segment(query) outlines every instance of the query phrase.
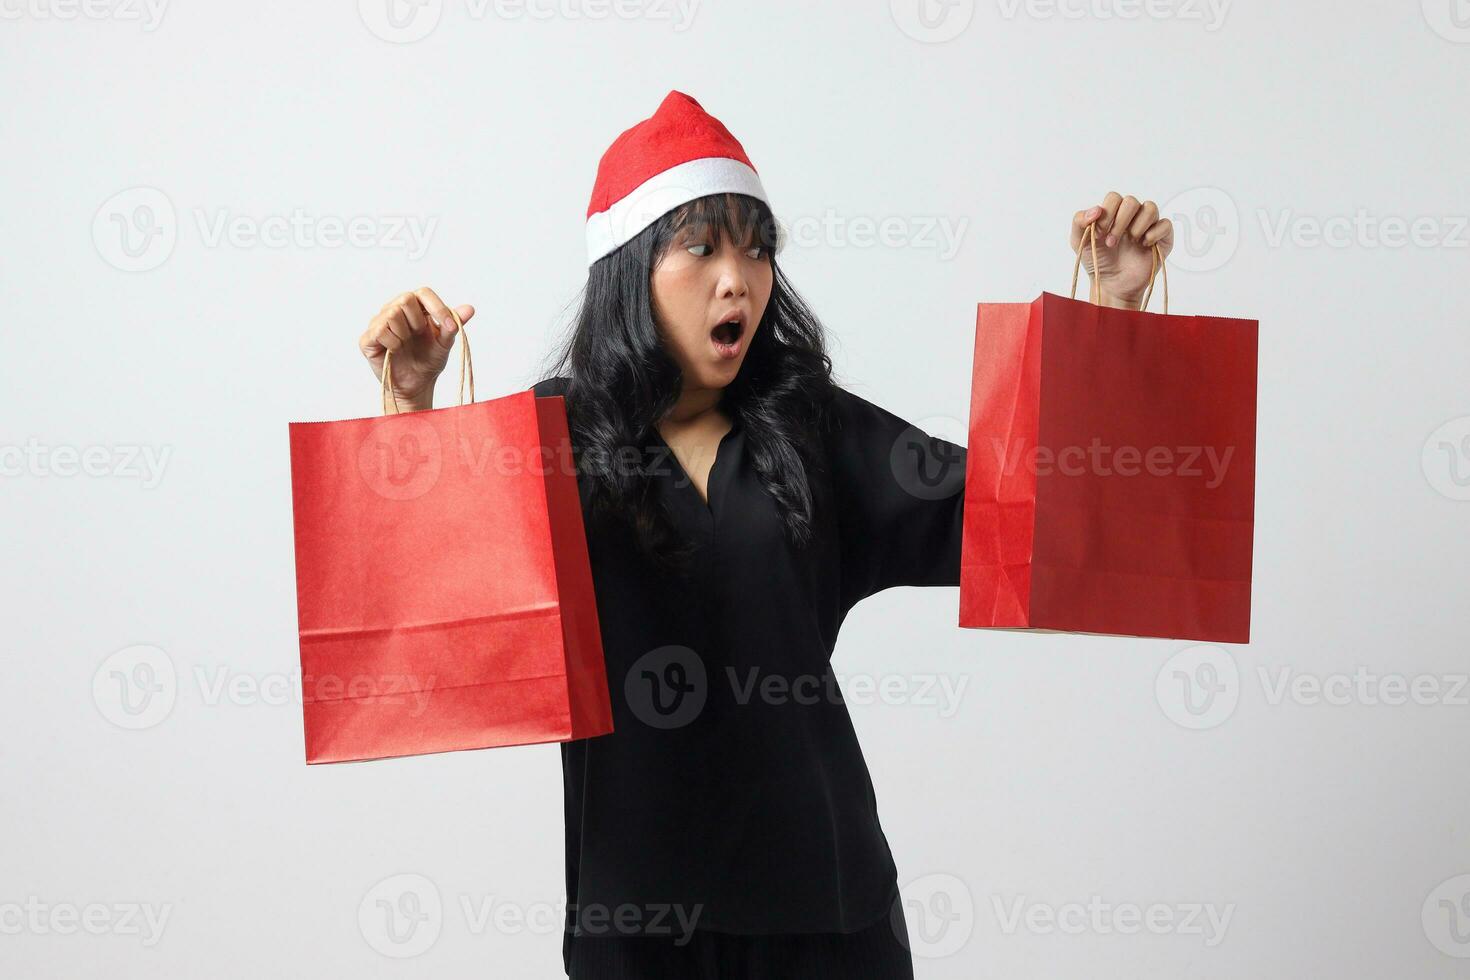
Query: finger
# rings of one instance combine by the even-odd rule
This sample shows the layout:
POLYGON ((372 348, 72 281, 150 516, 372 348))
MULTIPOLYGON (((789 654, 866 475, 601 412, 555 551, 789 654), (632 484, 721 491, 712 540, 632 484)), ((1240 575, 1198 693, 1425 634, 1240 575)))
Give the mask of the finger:
POLYGON ((1159 212, 1156 203, 1152 201, 1145 201, 1139 209, 1138 213, 1128 227, 1128 234, 1141 244, 1145 235, 1158 219, 1159 212))
MULTIPOLYGON (((408 311, 417 311, 419 319, 417 324, 420 328, 429 318, 418 296, 412 291, 406 291, 396 295, 382 306, 380 313, 385 315, 390 314, 395 310, 402 308, 408 311)), ((410 318, 408 323, 415 325, 414 319, 410 318)))
POLYGON ((378 318, 374 317, 359 338, 359 350, 369 359, 381 357, 385 349, 377 340, 377 334, 379 323, 378 318))
POLYGON ((1102 213, 1102 208, 1094 205, 1091 209, 1080 210, 1074 214, 1069 238, 1071 246, 1074 251, 1081 247, 1086 227, 1094 222, 1102 213))
POLYGON ((1103 213, 1096 223, 1096 230, 1099 235, 1105 235, 1111 232, 1116 214, 1123 199, 1121 195, 1116 192, 1109 192, 1105 197, 1101 205, 1103 213))
MULTIPOLYGON (((443 349, 447 351, 453 348, 454 339, 458 332, 458 325, 447 307, 441 315, 440 325, 436 328, 436 342, 443 349)), ((461 320, 465 319, 461 315, 461 320)))
POLYGON ((1168 219, 1161 219, 1154 222, 1142 238, 1142 244, 1146 247, 1152 247, 1158 244, 1165 255, 1172 248, 1173 240, 1173 229, 1172 222, 1168 219))
POLYGON ((442 326, 446 319, 452 324, 453 318, 448 313, 447 307, 434 290, 425 286, 414 291, 414 295, 436 325, 442 326))
MULTIPOLYGON (((400 346, 411 340, 414 332, 409 322, 404 305, 394 309, 384 316, 384 324, 387 331, 399 341, 400 346)), ((390 349, 397 350, 396 346, 390 349)))
POLYGON ((367 357, 381 356, 385 350, 396 349, 400 342, 399 338, 392 333, 388 325, 388 313, 381 312, 370 320, 369 325, 360 338, 360 347, 367 357))
POLYGON ((380 316, 390 316, 396 312, 402 312, 404 316, 404 321, 410 329, 410 333, 415 333, 423 329, 428 321, 417 297, 411 292, 404 292, 393 298, 380 309, 380 316))
POLYGON ((405 321, 413 334, 422 333, 429 325, 429 317, 416 295, 410 294, 406 300, 399 307, 405 321))
POLYGON ((447 350, 452 347, 454 335, 457 331, 457 326, 446 305, 434 290, 426 285, 414 291, 415 300, 423 307, 435 327, 434 336, 440 347, 447 350))
POLYGON ((1127 234, 1127 230, 1139 208, 1140 204, 1136 197, 1130 195, 1122 199, 1118 207, 1112 228, 1107 237, 1105 244, 1110 247, 1115 246, 1119 239, 1127 234))
POLYGON ((1114 246, 1120 241, 1129 236, 1129 230, 1141 206, 1139 200, 1130 194, 1122 198, 1115 215, 1113 225, 1105 242, 1110 246, 1114 246))
POLYGON ((438 338, 440 345, 447 350, 453 347, 454 338, 458 331, 459 325, 468 321, 474 316, 474 308, 466 304, 455 308, 452 312, 458 315, 459 324, 456 323, 454 315, 450 315, 451 312, 447 308, 442 318, 442 325, 439 329, 438 338))
POLYGON ((374 326, 371 331, 370 342, 374 347, 387 351, 397 351, 402 347, 403 341, 401 337, 393 331, 386 316, 376 320, 374 326))

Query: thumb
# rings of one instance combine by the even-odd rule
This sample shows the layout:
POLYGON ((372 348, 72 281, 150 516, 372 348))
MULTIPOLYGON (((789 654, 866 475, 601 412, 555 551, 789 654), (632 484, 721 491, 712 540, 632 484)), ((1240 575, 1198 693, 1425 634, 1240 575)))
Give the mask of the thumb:
MULTIPOLYGON (((459 329, 452 316, 446 318, 437 335, 438 343, 446 350, 452 348, 455 336, 459 329)), ((455 308, 453 312, 458 315, 461 322, 467 322, 474 316, 474 308, 467 304, 455 308)))
POLYGON ((1102 214, 1102 208, 1098 205, 1085 210, 1079 210, 1074 215, 1069 237, 1071 248, 1075 252, 1084 245, 1087 227, 1095 222, 1102 214))

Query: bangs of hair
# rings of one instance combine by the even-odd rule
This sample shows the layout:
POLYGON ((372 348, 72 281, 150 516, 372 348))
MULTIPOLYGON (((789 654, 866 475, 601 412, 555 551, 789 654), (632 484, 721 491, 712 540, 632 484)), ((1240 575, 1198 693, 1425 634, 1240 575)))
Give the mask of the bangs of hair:
POLYGON ((784 242, 784 236, 769 206, 758 198, 738 193, 722 193, 701 197, 677 207, 670 216, 668 240, 658 243, 657 254, 661 255, 673 240, 682 234, 708 235, 712 244, 717 248, 727 234, 739 249, 764 246, 771 255, 779 252, 784 242))
POLYGON ((765 203, 748 195, 720 192, 669 209, 631 239, 591 265, 573 326, 542 377, 567 376, 566 409, 580 479, 586 478, 587 519, 613 518, 635 535, 637 547, 665 567, 684 567, 699 547, 680 533, 645 467, 627 465, 629 448, 651 445, 655 428, 684 390, 680 368, 669 353, 654 314, 652 273, 680 231, 700 231, 703 241, 718 245, 725 236, 743 246, 764 246, 771 269, 770 295, 738 376, 725 387, 720 407, 742 421, 754 470, 779 511, 789 542, 804 547, 814 536, 819 500, 826 500, 831 481, 815 476, 825 470, 824 419, 833 394, 832 367, 821 323, 784 274, 775 257, 786 235, 765 203))

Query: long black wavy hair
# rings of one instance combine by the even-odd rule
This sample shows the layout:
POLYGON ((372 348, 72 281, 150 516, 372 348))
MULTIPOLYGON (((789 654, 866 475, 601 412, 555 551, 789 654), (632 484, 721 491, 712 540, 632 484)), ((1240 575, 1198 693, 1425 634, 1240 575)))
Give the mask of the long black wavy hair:
POLYGON ((822 500, 821 420, 832 396, 832 368, 822 325, 775 262, 784 237, 769 207, 757 198, 731 193, 705 196, 669 211, 635 237, 591 266, 572 329, 553 355, 549 374, 569 377, 565 398, 579 475, 591 484, 590 512, 622 519, 634 529, 642 552, 662 566, 684 567, 693 547, 681 539, 653 485, 649 455, 657 422, 676 402, 681 392, 682 372, 665 349, 654 317, 650 275, 685 226, 707 230, 715 249, 727 233, 742 249, 761 245, 774 271, 771 295, 736 378, 722 392, 720 408, 744 427, 749 455, 763 485, 778 507, 788 540, 799 548, 811 541, 815 513, 822 500))

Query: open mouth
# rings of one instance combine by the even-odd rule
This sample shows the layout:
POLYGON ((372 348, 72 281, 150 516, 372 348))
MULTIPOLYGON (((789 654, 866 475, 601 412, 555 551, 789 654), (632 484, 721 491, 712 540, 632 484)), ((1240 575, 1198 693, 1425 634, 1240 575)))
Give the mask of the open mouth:
POLYGON ((711 338, 719 352, 725 356, 730 356, 739 351, 739 344, 744 332, 744 326, 743 319, 738 316, 733 316, 711 329, 711 338))

